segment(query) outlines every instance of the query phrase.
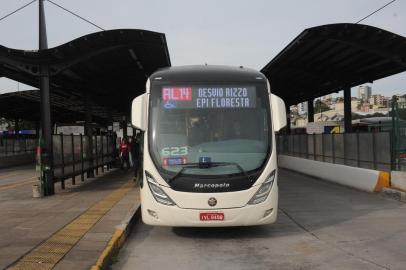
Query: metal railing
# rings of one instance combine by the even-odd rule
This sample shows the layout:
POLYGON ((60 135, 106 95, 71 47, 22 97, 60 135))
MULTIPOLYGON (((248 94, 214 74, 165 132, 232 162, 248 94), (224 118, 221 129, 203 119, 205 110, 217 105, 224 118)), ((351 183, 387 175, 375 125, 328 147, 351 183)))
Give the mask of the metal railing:
POLYGON ((38 142, 37 138, 21 136, 0 136, 0 157, 5 156, 11 156, 24 154, 31 153, 35 153, 36 147, 38 142))
POLYGON ((75 184, 75 176, 80 176, 82 181, 84 181, 85 173, 92 171, 97 175, 100 168, 103 173, 105 168, 109 169, 111 164, 116 161, 117 157, 116 147, 114 139, 112 136, 101 135, 92 136, 92 141, 89 136, 79 135, 61 135, 53 135, 53 159, 54 181, 61 181, 61 185, 64 190, 65 186, 64 180, 72 177, 72 184, 75 184), (89 151, 90 147, 89 146, 90 140, 93 144, 93 152, 89 151))
POLYGON ((390 171, 392 166, 391 143, 391 136, 390 132, 374 132, 370 133, 354 133, 332 134, 311 134, 289 135, 277 135, 277 141, 278 153, 281 154, 293 156, 320 161, 346 165, 356 167, 380 170, 386 171, 390 171))
POLYGON ((406 104, 402 102, 403 103, 398 103, 397 98, 392 98, 392 112, 391 110, 392 119, 391 127, 392 133, 392 158, 393 164, 392 169, 406 171, 406 119, 402 119, 401 115, 401 111, 406 110, 406 104))

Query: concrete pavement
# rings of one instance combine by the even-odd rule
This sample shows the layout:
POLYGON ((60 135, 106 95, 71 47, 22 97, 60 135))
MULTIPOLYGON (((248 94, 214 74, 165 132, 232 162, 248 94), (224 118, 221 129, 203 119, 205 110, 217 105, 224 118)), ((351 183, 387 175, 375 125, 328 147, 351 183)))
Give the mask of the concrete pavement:
POLYGON ((36 176, 37 176, 37 174, 35 170, 35 165, 24 165, 26 166, 21 166, 4 169, 0 169, 0 190, 1 188, 4 190, 6 186, 13 184, 21 183, 36 176))
POLYGON ((406 204, 385 198, 377 194, 370 194, 316 179, 286 170, 280 170, 280 205, 278 221, 274 224, 260 227, 214 228, 187 228, 153 227, 138 223, 119 255, 117 263, 113 265, 113 269, 198 269, 220 269, 224 270, 251 269, 400 269, 406 269, 406 204))
POLYGON ((39 259, 43 259, 43 263, 37 265, 31 264, 29 269, 51 269, 50 266, 60 269, 89 269, 96 261, 115 231, 115 226, 119 224, 133 206, 138 203, 138 192, 132 180, 131 172, 111 171, 92 179, 88 179, 84 182, 77 181, 77 185, 73 186, 66 180, 66 190, 61 190, 60 184, 56 184, 56 195, 39 199, 32 198, 32 183, 23 184, 27 178, 37 177, 32 165, 0 171, 0 270, 11 265, 15 266, 25 259, 30 262, 39 259), (52 245, 57 244, 57 248, 45 247, 48 240, 52 245), (120 193, 114 194, 126 184, 128 188, 120 193), (51 258, 45 257, 51 253, 56 256, 51 258), (66 241, 71 242, 71 246, 66 245, 66 241), (63 236, 54 241, 59 234, 63 236), (67 232, 66 228, 74 229, 67 232), (45 255, 40 258, 37 254, 45 255), (47 264, 52 259, 52 264, 47 264), (73 238, 78 240, 73 242, 73 238))

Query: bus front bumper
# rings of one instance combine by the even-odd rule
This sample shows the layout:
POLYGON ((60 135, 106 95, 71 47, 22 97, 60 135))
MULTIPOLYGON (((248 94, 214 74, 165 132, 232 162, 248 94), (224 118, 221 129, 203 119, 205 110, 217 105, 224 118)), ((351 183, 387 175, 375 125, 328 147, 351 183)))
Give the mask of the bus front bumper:
POLYGON ((278 195, 277 186, 274 186, 272 191, 264 202, 254 205, 247 205, 243 207, 224 209, 187 209, 176 206, 167 206, 160 204, 153 200, 147 200, 141 203, 142 217, 143 222, 149 225, 160 226, 189 227, 216 227, 239 226, 246 226, 270 224, 275 222, 277 218, 278 200, 278 195), (201 220, 201 214, 206 214, 209 213, 222 213, 225 218, 222 220, 201 220), (277 196, 272 196, 274 194, 277 196))

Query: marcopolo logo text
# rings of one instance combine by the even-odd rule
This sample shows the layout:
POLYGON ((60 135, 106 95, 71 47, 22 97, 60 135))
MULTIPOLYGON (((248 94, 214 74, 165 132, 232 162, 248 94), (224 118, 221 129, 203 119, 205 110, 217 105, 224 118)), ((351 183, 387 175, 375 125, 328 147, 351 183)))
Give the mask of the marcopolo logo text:
POLYGON ((194 186, 194 188, 204 189, 208 189, 225 188, 229 188, 230 186, 230 184, 228 183, 195 183, 194 186))

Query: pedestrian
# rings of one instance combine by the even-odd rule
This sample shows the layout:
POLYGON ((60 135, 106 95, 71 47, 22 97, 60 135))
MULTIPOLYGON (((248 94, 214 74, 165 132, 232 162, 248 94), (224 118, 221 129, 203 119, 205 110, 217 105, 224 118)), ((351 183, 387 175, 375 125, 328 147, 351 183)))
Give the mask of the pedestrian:
POLYGON ((140 152, 140 134, 136 134, 133 139, 132 141, 131 150, 133 161, 134 174, 134 178, 138 177, 137 176, 139 165, 140 156, 139 158, 140 152))
POLYGON ((134 141, 133 137, 130 137, 128 140, 128 145, 130 146, 129 157, 129 161, 130 167, 133 167, 133 146, 134 142, 133 139, 134 141))
POLYGON ((127 171, 130 167, 129 158, 130 149, 131 150, 126 138, 123 138, 119 146, 119 150, 121 161, 121 169, 125 168, 124 167, 124 163, 126 163, 126 169, 127 171))

